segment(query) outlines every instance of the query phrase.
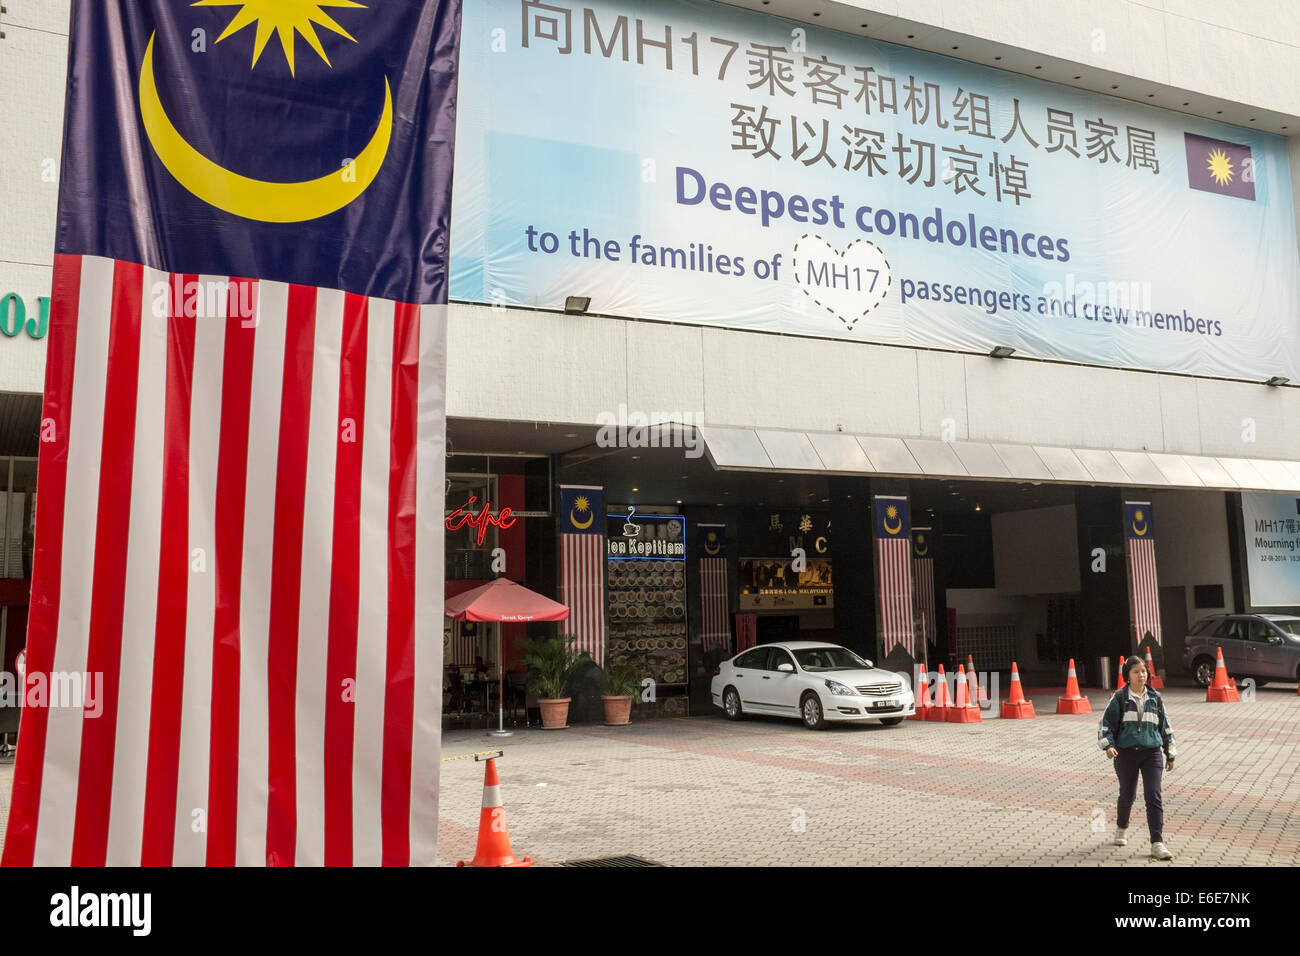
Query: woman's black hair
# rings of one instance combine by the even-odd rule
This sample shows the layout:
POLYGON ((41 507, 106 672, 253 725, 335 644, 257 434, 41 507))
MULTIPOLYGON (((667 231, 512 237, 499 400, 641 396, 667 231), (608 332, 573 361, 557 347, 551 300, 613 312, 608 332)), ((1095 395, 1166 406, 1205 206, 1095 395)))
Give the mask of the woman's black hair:
POLYGON ((1145 660, 1137 655, 1132 655, 1127 658, 1122 667, 1124 678, 1127 683, 1130 679, 1130 673, 1133 667, 1140 665, 1145 666, 1145 660))

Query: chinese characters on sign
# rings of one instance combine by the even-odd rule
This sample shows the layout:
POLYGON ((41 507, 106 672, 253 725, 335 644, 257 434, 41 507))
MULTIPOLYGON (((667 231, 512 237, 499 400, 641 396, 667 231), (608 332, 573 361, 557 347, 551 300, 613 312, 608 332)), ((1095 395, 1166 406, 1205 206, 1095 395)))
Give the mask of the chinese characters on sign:
POLYGON ((908 74, 904 81, 867 65, 841 63, 795 50, 797 44, 781 45, 734 39, 679 30, 675 38, 671 23, 655 28, 625 15, 601 17, 596 10, 530 0, 522 0, 523 47, 551 44, 562 56, 578 53, 642 64, 662 62, 667 71, 678 70, 724 83, 732 70, 744 72, 747 89, 776 103, 729 103, 729 148, 758 160, 800 162, 805 168, 819 165, 866 177, 896 176, 911 185, 950 187, 956 196, 968 191, 993 201, 1019 204, 1031 198, 1028 156, 1041 149, 1045 153, 1063 151, 1078 159, 1159 175, 1155 131, 1139 127, 1107 123, 1102 116, 1076 118, 1073 111, 1046 106, 1042 116, 1024 117, 1019 97, 1013 97, 1005 130, 994 126, 995 105, 987 95, 958 86, 950 98, 940 84, 908 74), (927 127, 990 142, 987 147, 943 146, 919 137, 927 127), (856 116, 893 116, 919 128, 916 135, 874 129, 856 116), (837 112, 835 118, 786 111, 803 105, 837 112))

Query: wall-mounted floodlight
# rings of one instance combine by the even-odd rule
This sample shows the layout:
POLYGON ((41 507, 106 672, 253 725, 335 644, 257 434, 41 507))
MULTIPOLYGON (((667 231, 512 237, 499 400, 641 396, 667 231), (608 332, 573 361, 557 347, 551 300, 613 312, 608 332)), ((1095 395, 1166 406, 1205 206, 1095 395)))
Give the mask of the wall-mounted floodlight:
POLYGON ((988 353, 991 358, 1004 358, 1009 357, 1015 353, 1015 348, 1006 346, 997 346, 988 353))
POLYGON ((568 296, 565 301, 564 312, 571 314, 583 314, 587 312, 591 301, 590 297, 580 296, 568 296))

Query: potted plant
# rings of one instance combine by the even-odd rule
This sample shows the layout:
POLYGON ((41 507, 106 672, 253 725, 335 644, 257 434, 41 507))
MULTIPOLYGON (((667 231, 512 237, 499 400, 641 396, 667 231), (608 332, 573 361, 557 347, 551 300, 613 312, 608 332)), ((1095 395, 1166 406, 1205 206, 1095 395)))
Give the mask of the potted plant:
POLYGON ((640 688, 640 681, 635 667, 629 663, 625 662, 610 667, 606 673, 608 694, 602 696, 606 725, 617 726, 630 724, 630 714, 633 700, 640 688))
POLYGON ((570 700, 566 695, 570 675, 579 663, 589 658, 588 653, 575 650, 576 636, 571 634, 558 637, 535 640, 527 645, 525 653, 529 684, 537 695, 544 729, 562 729, 566 726, 570 700))

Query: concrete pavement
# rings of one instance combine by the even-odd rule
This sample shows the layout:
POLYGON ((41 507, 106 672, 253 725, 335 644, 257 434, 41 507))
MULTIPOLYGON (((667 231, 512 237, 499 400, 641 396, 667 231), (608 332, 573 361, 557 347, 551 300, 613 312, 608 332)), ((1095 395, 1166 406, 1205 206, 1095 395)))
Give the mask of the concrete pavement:
MULTIPOLYGON (((515 852, 545 863, 629 853, 670 865, 775 865, 806 864, 1159 866, 1149 861, 1141 795, 1134 808, 1128 848, 1111 847, 1118 784, 1110 764, 1095 746, 1096 723, 1109 694, 1092 692, 1092 715, 1055 716, 1053 698, 1037 697, 1037 719, 956 725, 907 721, 893 728, 871 725, 810 732, 794 721, 756 717, 736 724, 714 716, 649 721, 622 728, 579 726, 556 732, 522 728, 501 743, 506 753, 499 766, 507 820, 515 852)), ((1249 704, 1206 704, 1203 690, 1172 688, 1165 695, 1179 750, 1177 769, 1165 778, 1166 841, 1176 855, 1173 865, 1289 865, 1300 859, 1300 700, 1293 685, 1268 686, 1249 704)), ((464 759, 442 765, 438 856, 444 866, 472 858, 482 790, 483 765, 464 759)), ((445 733, 444 757, 498 746, 480 730, 445 733)), ((0 760, 0 847, 7 820, 13 762, 0 760)))
MULTIPOLYGON (((555 732, 525 729, 506 741, 500 772, 506 815, 516 853, 549 862, 631 853, 667 864, 740 865, 822 864, 1130 866, 1163 865, 1150 862, 1140 790, 1126 849, 1111 846, 1118 784, 1110 763, 1095 745, 1096 725, 1109 693, 1093 692, 1093 715, 1055 716, 1054 699, 1039 697, 1035 720, 959 725, 907 721, 896 727, 837 727, 811 733, 795 722, 760 717, 733 724, 718 716, 645 722, 625 728, 586 726, 555 732)), ((1178 865, 1294 865, 1300 848, 1300 702, 1294 687, 1259 688, 1255 703, 1206 704, 1203 690, 1172 689, 1165 695, 1180 754, 1175 771, 1164 778, 1165 836, 1178 865)), ((444 764, 441 788, 440 856, 444 864, 472 857, 483 769, 470 760, 444 764)), ((477 732, 454 732, 444 736, 444 755, 485 749, 488 738, 477 732)))

